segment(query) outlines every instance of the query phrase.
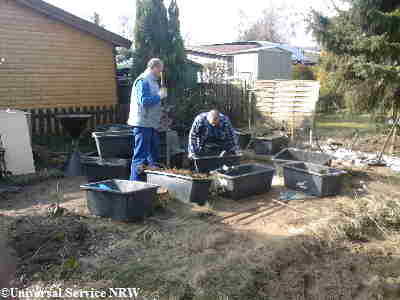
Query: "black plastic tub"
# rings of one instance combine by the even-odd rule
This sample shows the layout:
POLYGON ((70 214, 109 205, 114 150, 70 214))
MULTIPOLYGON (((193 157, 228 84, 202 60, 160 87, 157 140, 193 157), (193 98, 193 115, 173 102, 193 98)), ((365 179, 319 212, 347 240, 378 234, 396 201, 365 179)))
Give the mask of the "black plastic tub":
POLYGON ((291 162, 295 162, 300 161, 329 166, 330 166, 334 157, 330 155, 323 153, 308 151, 292 148, 286 148, 281 151, 275 155, 272 159, 275 162, 279 164, 291 162))
POLYGON ((123 180, 108 180, 84 185, 80 188, 87 191, 87 203, 89 211, 94 215, 104 217, 108 217, 120 221, 132 221, 142 219, 152 214, 153 203, 156 199, 159 186, 147 183, 123 180))
POLYGON ((100 158, 115 158, 130 159, 133 155, 134 139, 133 130, 124 130, 122 131, 115 131, 97 132, 93 132, 92 136, 95 140, 97 148, 100 158))
POLYGON ((209 196, 209 191, 212 181, 211 179, 207 179, 193 178, 189 176, 185 176, 171 173, 167 172, 157 171, 145 171, 147 178, 147 183, 155 184, 167 189, 170 195, 174 198, 185 203, 195 203, 199 205, 204 205, 208 202, 209 196))
POLYGON ((265 193, 270 191, 275 170, 274 168, 258 164, 245 164, 229 168, 228 170, 220 169, 214 172, 215 178, 215 184, 223 190, 225 195, 236 200, 251 196, 265 193))
POLYGON ((195 170, 200 173, 207 173, 218 169, 225 165, 226 166, 235 166, 240 164, 241 156, 239 155, 230 155, 221 157, 217 156, 204 156, 194 159, 194 162, 195 170))
POLYGON ((115 179, 128 180, 130 176, 131 168, 131 159, 120 159, 114 158, 102 159, 96 156, 85 155, 81 157, 82 172, 87 179, 89 183, 91 183, 111 179, 115 179))
POLYGON ((239 144, 241 149, 247 149, 248 146, 250 142, 251 138, 251 134, 249 133, 245 133, 237 131, 236 132, 236 133, 238 137, 239 144))
POLYGON ((279 136, 275 137, 259 137, 254 139, 253 141, 255 153, 258 155, 273 155, 277 153, 283 149, 288 147, 288 141, 287 137, 279 136))
POLYGON ((303 191, 303 192, 320 197, 331 196, 339 194, 341 190, 344 176, 347 173, 344 171, 320 165, 310 163, 298 162, 294 162, 290 163, 283 164, 283 170, 285 186, 291 189, 303 191))

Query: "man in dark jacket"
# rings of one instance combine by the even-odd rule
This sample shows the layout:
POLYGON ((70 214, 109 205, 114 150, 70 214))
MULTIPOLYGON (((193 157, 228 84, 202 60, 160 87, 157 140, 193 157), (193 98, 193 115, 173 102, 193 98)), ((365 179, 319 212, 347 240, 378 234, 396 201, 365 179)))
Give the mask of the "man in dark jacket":
POLYGON ((228 117, 216 110, 211 110, 210 112, 202 113, 198 115, 195 119, 189 134, 189 145, 188 150, 189 154, 189 158, 194 158, 200 156, 212 156, 228 154, 235 155, 240 154, 240 150, 237 136, 228 117))

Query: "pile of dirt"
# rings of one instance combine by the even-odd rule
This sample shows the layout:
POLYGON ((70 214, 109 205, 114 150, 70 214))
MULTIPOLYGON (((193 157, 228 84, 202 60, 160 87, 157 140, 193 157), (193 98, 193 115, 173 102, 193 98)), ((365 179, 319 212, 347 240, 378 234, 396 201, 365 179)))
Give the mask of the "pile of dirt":
POLYGON ((37 216, 18 218, 14 223, 9 230, 9 235, 11 239, 10 246, 15 249, 18 260, 18 278, 28 279, 46 276, 50 278, 56 274, 59 278, 65 278, 79 269, 78 257, 88 254, 90 244, 89 241, 91 234, 86 224, 82 222, 78 216, 69 215, 56 218, 52 218, 44 216, 37 216))

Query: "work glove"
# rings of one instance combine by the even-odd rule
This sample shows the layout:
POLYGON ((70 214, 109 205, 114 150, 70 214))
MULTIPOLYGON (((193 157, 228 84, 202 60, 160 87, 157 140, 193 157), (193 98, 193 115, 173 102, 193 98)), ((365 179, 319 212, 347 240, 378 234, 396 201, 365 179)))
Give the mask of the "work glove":
POLYGON ((192 160, 198 159, 198 155, 197 157, 196 153, 189 153, 188 158, 192 160))
POLYGON ((166 88, 161 88, 159 92, 159 95, 161 100, 166 98, 168 97, 168 93, 166 88))

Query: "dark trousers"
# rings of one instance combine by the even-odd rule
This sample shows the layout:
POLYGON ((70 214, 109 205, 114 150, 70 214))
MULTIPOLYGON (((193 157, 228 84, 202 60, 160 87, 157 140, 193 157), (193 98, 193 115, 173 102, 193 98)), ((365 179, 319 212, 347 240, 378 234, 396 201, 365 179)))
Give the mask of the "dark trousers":
POLYGON ((141 173, 144 166, 155 167, 159 161, 160 157, 160 139, 158 131, 152 128, 142 127, 135 127, 133 130, 135 141, 131 170, 131 175, 130 180, 137 181, 141 181, 141 173))

